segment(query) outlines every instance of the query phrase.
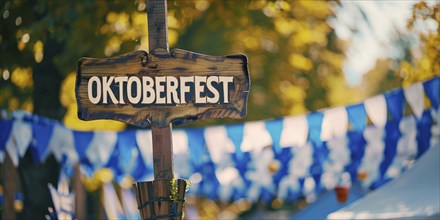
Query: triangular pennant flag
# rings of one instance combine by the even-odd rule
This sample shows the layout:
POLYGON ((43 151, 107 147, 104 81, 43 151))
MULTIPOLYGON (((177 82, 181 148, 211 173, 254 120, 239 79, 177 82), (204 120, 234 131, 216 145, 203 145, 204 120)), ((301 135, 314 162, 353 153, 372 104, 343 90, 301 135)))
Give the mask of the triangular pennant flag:
POLYGON ((370 118, 373 124, 377 127, 384 127, 387 121, 387 108, 386 101, 384 95, 379 95, 371 98, 366 99, 364 102, 364 106, 369 118, 370 118))
POLYGON ((269 120, 265 122, 265 126, 271 137, 274 151, 277 155, 281 153, 282 150, 280 145, 280 141, 283 128, 283 120, 281 119, 277 119, 273 120, 269 120))
POLYGON ((323 111, 324 116, 323 117, 321 136, 321 139, 324 141, 337 137, 345 136, 347 131, 348 125, 348 118, 347 113, 344 107, 338 107, 329 109, 323 111))
POLYGON ((281 136, 280 145, 282 147, 303 146, 306 144, 309 130, 306 116, 302 115, 300 116, 293 116, 285 117, 283 120, 283 127, 281 136))
POLYGON ((19 163, 19 159, 23 157, 27 150, 32 140, 32 129, 31 125, 20 120, 16 120, 13 122, 11 134, 9 137, 8 141, 6 143, 6 149, 15 167, 17 167, 19 163))
MULTIPOLYGON (((6 146, 6 142, 7 142, 10 136, 12 129, 12 124, 13 126, 12 120, 0 120, 0 152, 2 152, 4 151, 6 146)), ((2 162, 1 160, 0 162, 2 162)))
POLYGON ((57 161, 61 162, 63 155, 65 155, 72 165, 73 164, 78 162, 78 155, 76 150, 74 146, 74 139, 72 130, 68 129, 62 125, 58 124, 55 124, 53 130, 52 135, 49 142, 48 147, 55 157, 57 161))
POLYGON ((440 77, 437 77, 423 83, 424 88, 425 92, 429 99, 432 105, 437 112, 439 108, 440 92, 440 77))
POLYGON ((309 135, 308 137, 309 139, 314 145, 319 146, 320 146, 322 142, 321 138, 321 134, 323 117, 323 113, 321 112, 314 112, 307 115, 307 119, 309 130, 309 135))
POLYGON ((266 130, 264 121, 255 121, 253 122, 248 122, 244 123, 244 128, 243 139, 241 145, 241 149, 243 152, 254 151, 261 151, 264 147, 271 146, 272 144, 272 140, 270 135, 266 130))
POLYGON ((135 196, 133 195, 133 191, 130 189, 121 189, 121 201, 123 209, 126 214, 127 219, 136 219, 136 220, 140 219, 140 217, 139 212, 137 208, 137 204, 135 196))
POLYGON ((230 125, 226 126, 228 136, 232 141, 235 147, 235 152, 239 155, 243 154, 242 153, 241 146, 244 134, 244 125, 242 124, 232 124, 234 125, 230 125))
POLYGON ((137 130, 136 133, 136 140, 138 147, 138 149, 141 154, 146 166, 150 169, 153 169, 153 156, 152 143, 152 135, 151 130, 137 130))
POLYGON ((204 138, 205 136, 206 145, 209 152, 214 163, 216 164, 222 162, 223 157, 228 153, 232 153, 236 150, 235 149, 234 145, 228 136, 227 131, 225 126, 210 126, 205 129, 204 138))
POLYGON ((432 134, 431 135, 432 120, 431 115, 429 111, 425 111, 422 116, 417 122, 417 131, 418 129, 417 138, 418 150, 417 155, 418 153, 417 158, 418 158, 430 148, 430 141, 432 134))
POLYGON ((417 118, 418 119, 420 119, 423 113, 424 107, 424 91, 423 86, 421 82, 417 82, 419 83, 415 83, 410 86, 406 88, 404 88, 404 95, 413 112, 417 118))
POLYGON ((40 123, 38 122, 33 124, 33 133, 34 141, 32 151, 34 157, 38 162, 42 162, 46 159, 50 152, 49 143, 53 133, 54 125, 53 123, 40 123))
POLYGON ((74 198, 74 194, 69 192, 69 181, 66 175, 62 173, 61 173, 57 188, 56 190, 50 182, 48 185, 56 213, 58 219, 74 219, 74 204, 75 206, 74 198))
POLYGON ((139 153, 136 146, 136 140, 135 135, 136 135, 135 131, 127 130, 128 131, 117 132, 117 139, 116 144, 106 165, 106 167, 111 168, 115 174, 118 180, 123 178, 127 174, 131 173, 137 165, 137 157, 140 157, 139 153))
POLYGON ((391 115, 393 120, 399 121, 402 119, 405 105, 403 92, 401 89, 397 89, 384 94, 386 100, 387 106, 387 108, 391 115))
POLYGON ((93 138, 94 134, 94 132, 74 131, 73 130, 74 140, 74 145, 80 162, 84 162, 86 159, 86 150, 88 149, 89 145, 93 138))
POLYGON ((113 151, 116 144, 117 137, 116 132, 112 132, 109 131, 105 132, 95 132, 95 133, 86 151, 86 155, 89 160, 94 166, 95 170, 103 167, 108 161, 113 151))
POLYGON ((190 129, 187 129, 186 131, 189 149, 191 161, 197 167, 202 165, 206 163, 208 158, 206 155, 210 155, 205 151, 205 141, 203 137, 204 132, 204 128, 194 128, 190 129))
POLYGON ((189 177, 192 173, 192 168, 190 162, 190 153, 188 145, 188 139, 187 135, 185 131, 180 129, 178 130, 174 130, 173 133, 173 149, 174 161, 173 161, 175 169, 176 178, 189 178, 189 177))
POLYGON ((113 186, 111 183, 104 183, 103 186, 103 192, 102 201, 101 201, 104 207, 105 212, 107 219, 126 219, 127 217, 124 212, 122 208, 121 204, 113 186))
POLYGON ((353 125, 355 129, 359 131, 363 131, 365 128, 367 124, 367 117, 365 109, 363 103, 359 103, 361 104, 358 104, 346 107, 348 116, 351 123, 353 125))

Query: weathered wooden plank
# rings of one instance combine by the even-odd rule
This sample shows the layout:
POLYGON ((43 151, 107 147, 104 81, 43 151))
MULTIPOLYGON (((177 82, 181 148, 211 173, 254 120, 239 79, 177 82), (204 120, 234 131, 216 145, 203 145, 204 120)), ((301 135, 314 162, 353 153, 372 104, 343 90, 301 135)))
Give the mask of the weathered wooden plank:
POLYGON ((166 0, 148 0, 147 9, 148 19, 148 23, 149 43, 150 51, 158 48, 162 48, 168 51, 168 47, 167 18, 167 5, 166 0))
MULTIPOLYGON (((81 58, 78 64, 76 88, 76 95, 78 103, 78 117, 84 120, 105 119, 114 119, 142 127, 153 125, 162 127, 172 122, 176 125, 182 125, 209 118, 243 118, 246 114, 246 105, 250 84, 247 62, 247 56, 240 54, 225 56, 211 56, 178 49, 173 50, 170 54, 166 49, 159 48, 149 53, 145 51, 136 51, 116 57, 104 59, 81 58), (98 88, 91 87, 91 91, 88 87, 91 77, 100 77, 102 90, 105 76, 107 80, 111 77, 138 77, 138 83, 148 76, 153 81, 161 77, 168 79, 176 79, 179 84, 175 90, 177 99, 175 99, 170 95, 166 103, 144 103, 143 98, 139 98, 139 103, 131 103, 127 93, 128 87, 126 82, 119 84, 113 80, 110 86, 112 92, 117 101, 113 103, 111 97, 107 97, 107 104, 103 103, 103 98, 95 104, 90 101, 89 92, 93 92, 92 96, 96 95, 98 88), (207 77, 206 80, 211 80, 212 90, 209 90, 207 81, 200 83, 204 86, 201 96, 211 98, 215 97, 212 91, 216 90, 220 97, 216 103, 197 103, 195 91, 195 81, 187 83, 192 90, 185 94, 185 101, 183 101, 181 88, 184 77, 207 77), (220 81, 221 77, 233 77, 233 82, 228 84, 227 89, 223 90, 222 84, 214 81, 216 76, 220 81), (228 95, 228 101, 221 100, 228 95), (118 96, 122 94, 122 99, 118 96), (121 91, 120 84, 123 87, 121 91)), ((155 97, 164 97, 173 92, 167 86, 167 82, 162 82, 164 90, 155 97)), ((131 96, 136 96, 138 90, 131 83, 131 96)), ((98 81, 91 84, 97 86, 98 81)), ((145 92, 142 86, 141 93, 145 92)))
POLYGON ((154 129, 152 129, 152 139, 153 143, 159 147, 153 147, 153 155, 156 155, 156 157, 153 157, 154 173, 154 180, 169 180, 173 179, 173 174, 172 141, 172 133, 171 135, 172 125, 162 127, 157 127, 154 129))

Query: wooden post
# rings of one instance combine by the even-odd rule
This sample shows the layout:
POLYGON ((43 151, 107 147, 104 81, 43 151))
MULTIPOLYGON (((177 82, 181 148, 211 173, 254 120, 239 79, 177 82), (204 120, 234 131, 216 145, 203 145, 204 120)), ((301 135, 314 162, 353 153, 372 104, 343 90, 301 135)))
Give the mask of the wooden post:
MULTIPOLYGON (((171 125, 169 124, 164 127, 152 126, 153 155, 154 171, 154 176, 155 180, 170 180, 173 178, 172 145, 171 125)), ((162 48, 169 52, 167 29, 167 5, 166 0, 149 0, 147 5, 148 21, 149 47, 150 52, 158 48, 162 48)))
POLYGON ((4 197, 2 215, 2 219, 14 220, 16 219, 16 215, 14 205, 15 196, 18 177, 16 169, 14 166, 12 161, 8 153, 5 150, 5 159, 3 165, 3 170, 2 170, 4 185, 4 191, 3 189, 4 197))
POLYGON ((76 164, 74 167, 73 190, 74 188, 75 198, 75 214, 77 219, 85 219, 85 213, 86 197, 83 185, 81 180, 81 176, 80 165, 76 164))

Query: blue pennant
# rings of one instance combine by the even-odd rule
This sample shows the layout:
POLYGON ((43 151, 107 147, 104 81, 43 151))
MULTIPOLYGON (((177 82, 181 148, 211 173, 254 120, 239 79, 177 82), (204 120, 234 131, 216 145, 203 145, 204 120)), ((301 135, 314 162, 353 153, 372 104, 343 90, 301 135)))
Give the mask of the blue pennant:
POLYGON ((74 141, 74 145, 77 152, 79 161, 81 164, 90 166, 89 168, 93 167, 88 160, 86 154, 87 149, 94 136, 94 132, 74 131, 73 130, 74 141))
POLYGON ((313 112, 307 115, 308 128, 309 126, 309 132, 308 137, 311 142, 317 146, 322 144, 321 135, 322 125, 323 117, 323 113, 321 112, 313 112))
POLYGON ((364 138, 363 133, 362 131, 351 131, 347 133, 347 135, 349 140, 349 144, 348 145, 351 152, 350 153, 350 157, 351 159, 348 165, 346 165, 345 170, 349 172, 350 174, 351 180, 353 181, 357 180, 357 177, 358 169, 362 162, 365 152, 365 148, 366 142, 364 138))
POLYGON ((5 146, 7 141, 8 141, 12 128, 12 120, 0 120, 0 151, 5 151, 5 146))
POLYGON ((239 158, 242 153, 241 148, 244 132, 244 124, 235 124, 233 125, 227 125, 226 128, 228 137, 230 138, 234 145, 236 150, 236 154, 240 156, 238 156, 239 158))
MULTIPOLYGON (((112 153, 106 166, 107 167, 113 170, 117 179, 124 176, 128 170, 127 170, 132 162, 138 158, 133 158, 133 150, 135 150, 137 145, 136 140, 136 135, 135 131, 129 131, 117 132, 117 139, 116 144, 112 153)), ((137 157, 140 157, 140 152, 138 152, 137 157)))
POLYGON ((266 129, 269 133, 272 139, 273 147, 274 152, 276 156, 280 154, 281 152, 280 141, 281 135, 283 128, 283 120, 281 119, 276 119, 274 120, 270 120, 265 122, 265 125, 266 129))
POLYGON ((424 111, 424 112, 421 119, 417 122, 417 135, 416 140, 417 138, 417 147, 418 145, 417 158, 418 158, 422 155, 429 149, 430 145, 430 141, 432 134, 431 135, 432 118, 430 112, 431 111, 424 111))
POLYGON ((38 162, 42 162, 48 154, 49 152, 48 145, 51 139, 54 127, 54 124, 52 123, 37 122, 32 124, 33 136, 34 140, 35 140, 33 145, 32 143, 32 152, 34 160, 38 162))
POLYGON ((354 105, 346 107, 346 108, 350 123, 355 127, 353 128, 359 131, 363 131, 366 127, 367 123, 367 114, 363 103, 359 103, 359 104, 354 105))
POLYGON ((436 111, 439 109, 439 102, 440 96, 439 98, 440 88, 440 77, 437 77, 423 83, 424 88, 425 92, 429 99, 432 105, 436 111))
POLYGON ((384 94, 386 100, 387 106, 388 109, 391 115, 393 120, 398 121, 402 120, 405 105, 404 98, 403 90, 401 89, 397 89, 384 94))
POLYGON ((203 166, 205 161, 207 160, 209 155, 205 147, 204 132, 204 128, 193 128, 189 129, 185 129, 186 133, 188 137, 188 149, 189 147, 191 161, 194 166, 197 167, 203 166))
POLYGON ((370 187, 370 188, 374 190, 389 181, 390 179, 386 177, 386 173, 393 161, 397 153, 397 147, 398 141, 401 135, 399 128, 399 121, 395 120, 391 120, 389 121, 388 121, 385 128, 386 132, 385 139, 385 146, 383 159, 381 163, 380 164, 379 169, 380 175, 375 182, 374 181, 370 187))

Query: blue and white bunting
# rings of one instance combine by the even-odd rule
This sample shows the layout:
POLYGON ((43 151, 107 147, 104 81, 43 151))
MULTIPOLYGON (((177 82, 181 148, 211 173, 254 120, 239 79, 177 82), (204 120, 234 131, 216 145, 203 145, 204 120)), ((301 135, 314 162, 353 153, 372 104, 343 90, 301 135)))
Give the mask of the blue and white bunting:
MULTIPOLYGON (((393 90, 352 105, 326 109, 305 115, 291 116, 267 120, 196 128, 174 129, 173 136, 175 177, 190 179, 191 185, 189 193, 223 201, 235 201, 246 197, 255 203, 260 200, 268 202, 275 198, 291 201, 304 197, 310 202, 323 190, 332 190, 343 176, 349 175, 353 184, 358 184, 367 189, 375 189, 410 168, 415 161, 433 145, 439 144, 440 136, 440 126, 439 95, 440 77, 425 81, 406 88, 393 90), (405 115, 406 102, 410 106, 412 115, 405 115), (425 97, 430 101, 424 104, 425 97)), ((51 153, 61 163, 63 172, 70 169, 79 162, 82 173, 90 177, 100 168, 108 168, 112 170, 117 184, 126 177, 131 176, 137 181, 153 180, 152 138, 150 129, 135 129, 118 132, 100 131, 77 131, 67 128, 60 123, 46 118, 18 111, 14 112, 9 116, 2 110, 0 120, 0 163, 8 154, 14 165, 18 166, 22 157, 29 151, 36 163, 43 162, 51 153)), ((109 199, 105 199, 107 217, 134 216, 132 194, 122 191, 120 203, 112 185, 106 184, 104 190, 109 199), (109 203, 110 199, 119 203, 109 203)))

